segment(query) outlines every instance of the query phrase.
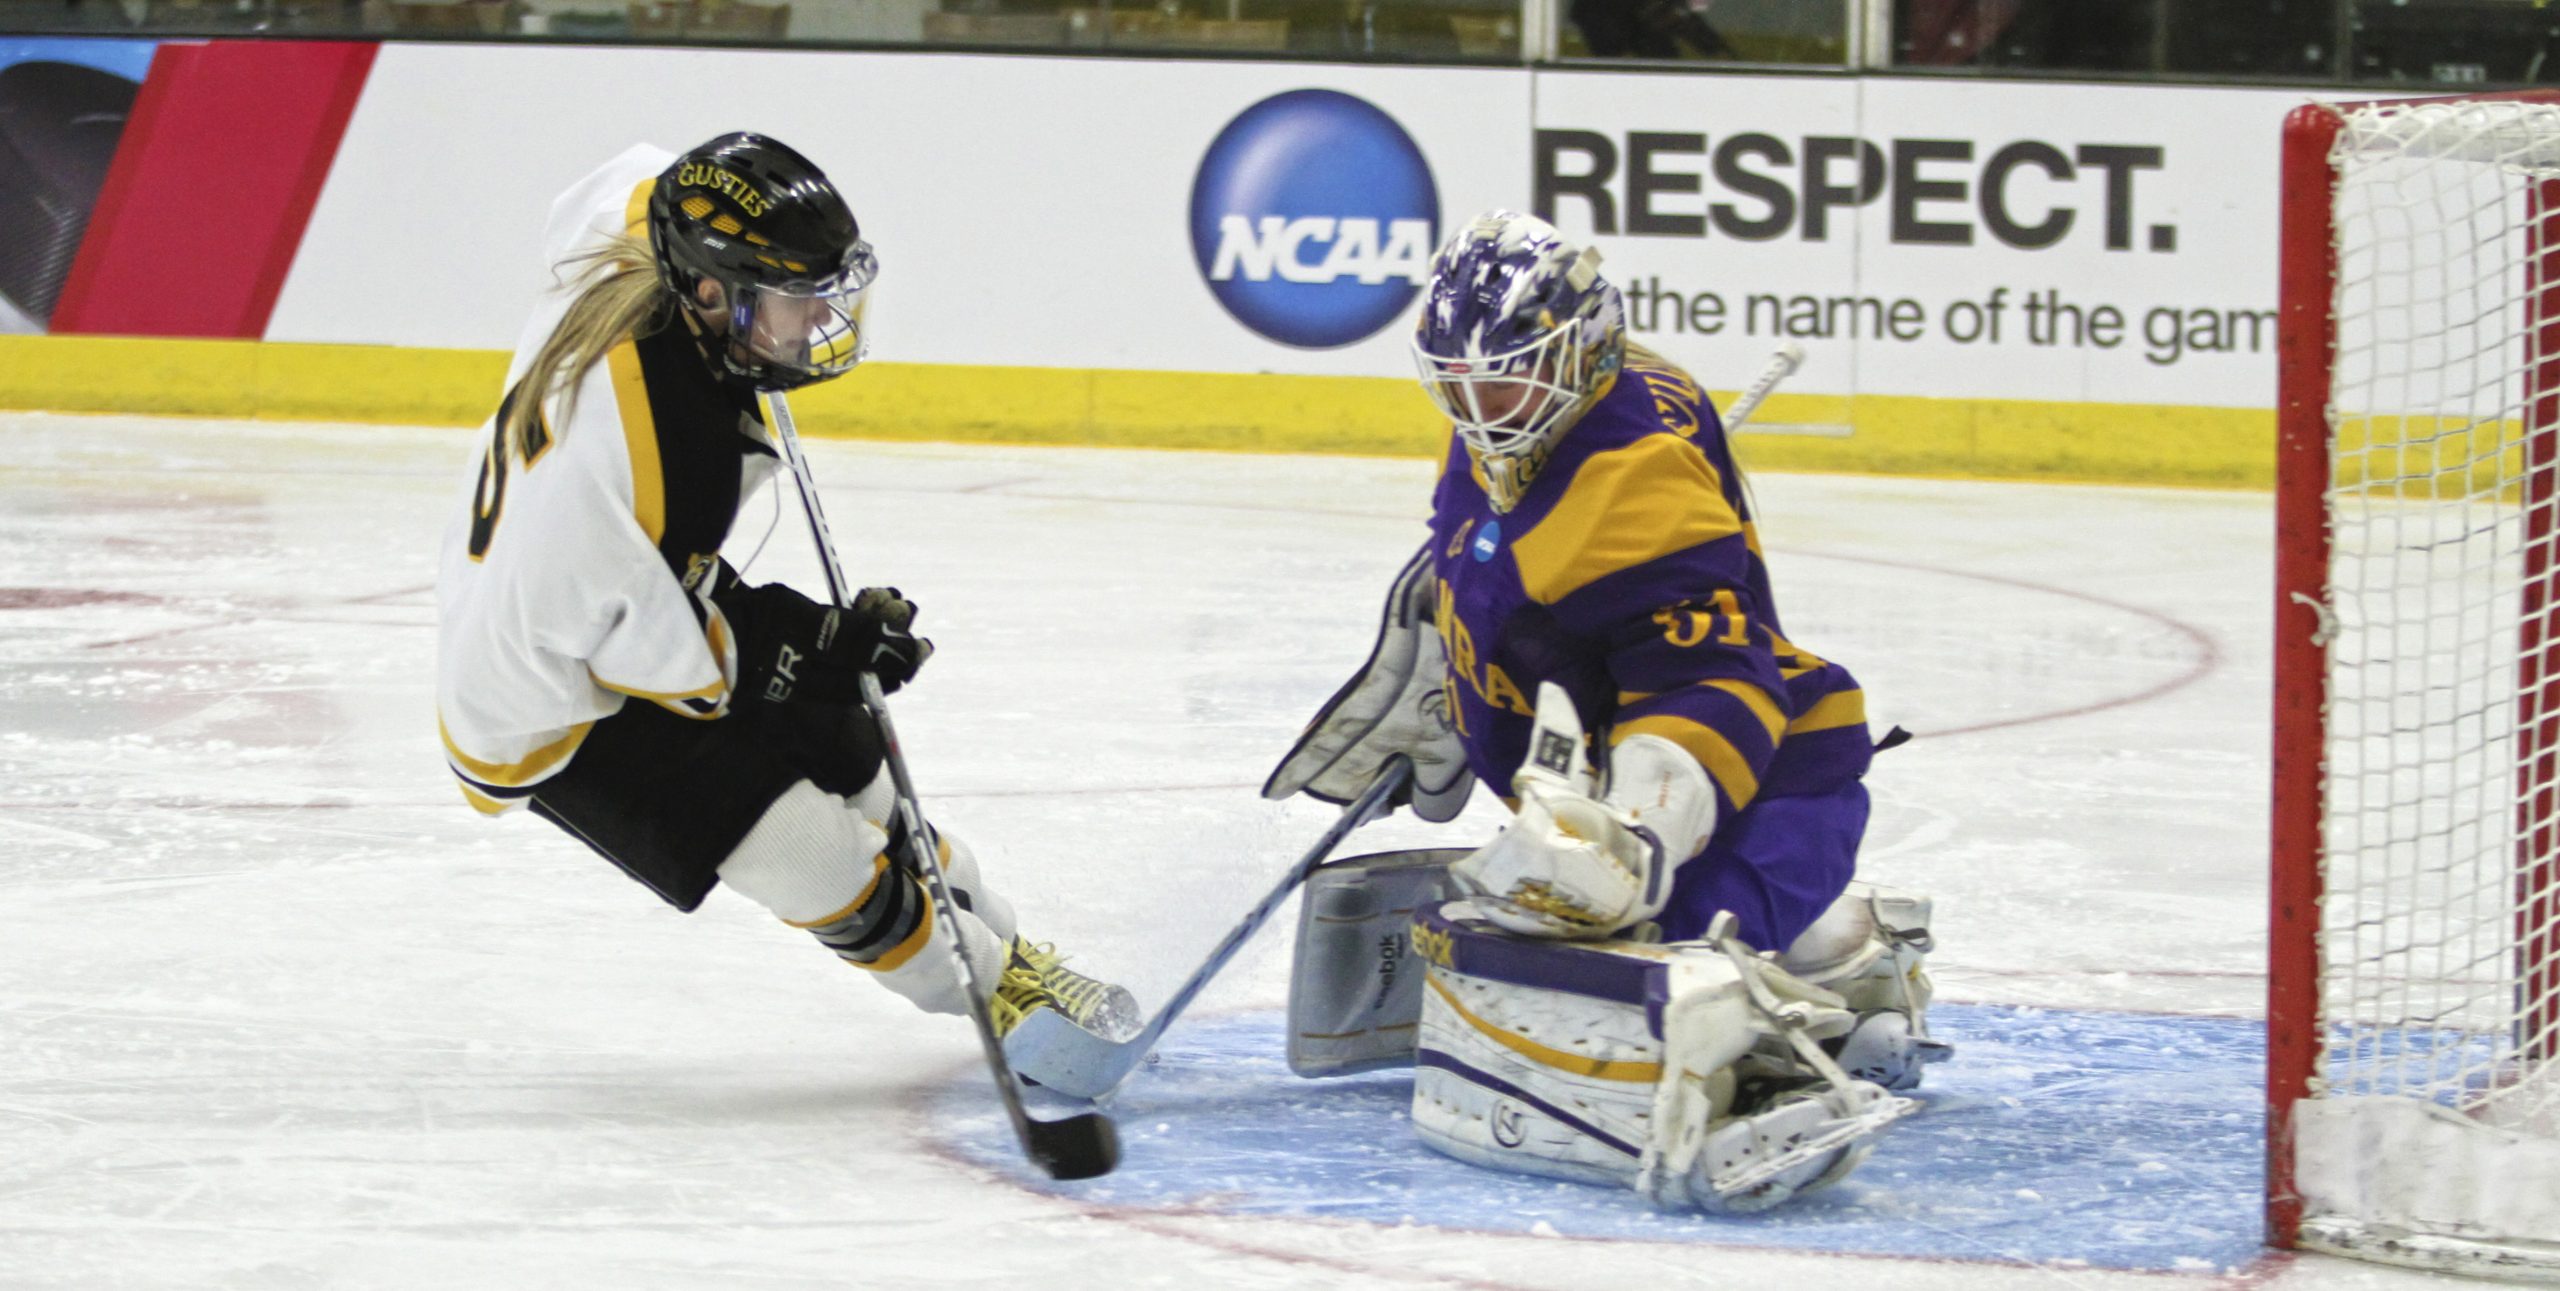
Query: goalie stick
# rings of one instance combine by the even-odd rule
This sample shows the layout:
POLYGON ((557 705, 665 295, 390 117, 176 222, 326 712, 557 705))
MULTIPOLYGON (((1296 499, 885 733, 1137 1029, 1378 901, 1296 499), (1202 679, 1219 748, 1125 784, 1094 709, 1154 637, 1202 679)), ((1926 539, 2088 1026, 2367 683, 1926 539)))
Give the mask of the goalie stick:
POLYGON ((1773 354, 1758 376, 1733 402, 1724 412, 1723 425, 1728 434, 1746 422, 1756 411, 1761 402, 1788 376, 1797 370, 1804 358, 1803 347, 1792 341, 1785 341, 1773 354))
MULTIPOLYGON (((1409 785, 1415 772, 1411 760, 1399 753, 1384 761, 1368 787, 1352 801, 1324 836, 1228 934, 1136 1038, 1115 1044, 1038 1012, 1022 1022, 1011 1039, 1017 1053, 1040 1052, 1044 1085, 1062 1094, 1097 1100, 1109 1096, 1148 1055, 1178 1016, 1285 899, 1315 871, 1353 830, 1391 810, 1391 801, 1409 785)), ((1729 430, 1745 422, 1768 395, 1803 363, 1804 350, 1790 340, 1781 344, 1762 371, 1726 411, 1723 424, 1729 430)))
POLYGON ((1135 1038, 1114 1044, 1052 1016, 1052 1010, 1035 1013, 1021 1023, 1012 1039, 1024 1051, 1041 1053, 1042 1085, 1064 1094, 1096 1100, 1111 1094, 1144 1059, 1192 1000, 1301 884, 1328 859, 1351 832, 1392 810, 1394 799, 1412 783, 1413 762, 1401 753, 1389 756, 1366 787, 1307 852, 1285 872, 1272 890, 1235 926, 1135 1038))
MULTIPOLYGON (((866 671, 859 674, 860 692, 880 732, 913 869, 930 890, 934 916, 945 934, 983 1054, 1023 1152, 1055 1179, 1083 1179, 1109 1173, 1119 1161, 1119 1144, 1114 1122, 1098 1112, 1083 1111, 1058 1120, 1035 1120, 1028 1114, 1016 1075, 997 1036, 976 974, 966 956, 953 912, 956 907, 944 873, 928 841, 913 784, 876 675, 866 671)), ((810 472, 798 444, 795 424, 782 394, 766 394, 779 447, 796 484, 834 606, 848 610, 852 603, 810 472)), ((1033 1016, 1053 1016, 1054 1010, 1043 1009, 1033 1016)))

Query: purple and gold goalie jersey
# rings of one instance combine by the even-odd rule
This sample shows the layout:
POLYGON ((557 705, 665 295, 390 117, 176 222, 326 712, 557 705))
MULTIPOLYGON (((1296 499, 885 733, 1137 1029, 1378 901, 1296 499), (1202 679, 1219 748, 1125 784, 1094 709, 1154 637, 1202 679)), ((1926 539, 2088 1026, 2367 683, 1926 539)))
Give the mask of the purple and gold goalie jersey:
POLYGON ((1718 417, 1692 379, 1665 361, 1633 347, 1613 386, 1561 437, 1508 512, 1493 509, 1483 476, 1454 435, 1435 494, 1432 525, 1437 627, 1447 652, 1450 706, 1476 776, 1503 791, 1525 757, 1537 686, 1552 680, 1569 692, 1587 727, 1609 743, 1642 732, 1664 737, 1695 755, 1718 789, 1726 819, 1758 798, 1825 792, 1864 774, 1872 755, 1861 692, 1848 671, 1799 648, 1785 638, 1751 514, 1718 417))

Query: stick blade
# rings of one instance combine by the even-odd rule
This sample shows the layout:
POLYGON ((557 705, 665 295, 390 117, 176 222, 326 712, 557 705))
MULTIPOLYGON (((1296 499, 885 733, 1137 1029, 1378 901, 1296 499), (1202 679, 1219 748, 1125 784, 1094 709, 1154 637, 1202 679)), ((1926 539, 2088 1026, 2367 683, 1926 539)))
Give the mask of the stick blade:
POLYGON ((1028 1122, 1025 1136, 1031 1158, 1055 1180, 1073 1180, 1097 1177, 1111 1172, 1120 1160, 1120 1147, 1114 1123, 1098 1112, 1085 1112, 1057 1120, 1028 1122))
POLYGON ((1012 1069, 1043 1087, 1069 1097, 1091 1100, 1102 1098, 1116 1089, 1152 1046, 1154 1037, 1146 1032, 1131 1042, 1114 1043, 1077 1026, 1052 1009, 1039 1009, 1022 1020, 1003 1040, 1003 1051, 1012 1069))

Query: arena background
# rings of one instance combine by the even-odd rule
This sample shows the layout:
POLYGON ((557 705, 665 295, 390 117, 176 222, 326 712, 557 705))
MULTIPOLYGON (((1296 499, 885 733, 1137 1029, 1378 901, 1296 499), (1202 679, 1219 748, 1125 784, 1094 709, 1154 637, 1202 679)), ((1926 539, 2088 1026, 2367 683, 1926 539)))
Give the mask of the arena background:
POLYGON ((636 141, 676 148, 742 125, 786 138, 842 179, 883 261, 872 360, 857 379, 807 392, 799 411, 811 432, 883 438, 1384 454, 1431 453, 1442 432, 1405 374, 1403 312, 1346 342, 1421 272, 1394 225, 1424 219, 1433 240, 1484 207, 1533 206, 1601 246, 1630 297, 1636 334, 1726 392, 1743 386, 1782 337, 1804 344, 1810 361, 1764 413, 1752 459, 1779 468, 2248 486, 2271 479, 2277 123, 2307 91, 1839 76, 1646 76, 1607 72, 1012 56, 347 42, 147 42, 45 38, 0 45, 0 61, 148 66, 51 319, 0 310, 0 407, 469 425, 492 407, 515 325, 548 277, 537 247, 549 200, 578 175, 636 141), (1272 171, 1346 146, 1363 159, 1347 182, 1272 171), (1220 266, 1215 234, 1230 219, 1253 236, 1220 266), (1251 320, 1293 311, 1296 345, 1251 320), (1356 217, 1377 230, 1375 253, 1348 229, 1356 217))

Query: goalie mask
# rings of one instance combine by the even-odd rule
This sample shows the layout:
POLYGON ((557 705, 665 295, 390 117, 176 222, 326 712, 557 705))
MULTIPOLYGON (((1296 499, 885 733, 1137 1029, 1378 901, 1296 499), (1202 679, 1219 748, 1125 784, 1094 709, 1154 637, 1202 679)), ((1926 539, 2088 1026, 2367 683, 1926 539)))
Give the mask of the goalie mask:
POLYGON ((1624 357, 1624 324, 1620 291, 1599 276, 1597 249, 1573 247, 1550 223, 1532 216, 1499 210, 1477 217, 1436 253, 1414 346, 1422 384, 1480 462, 1533 462, 1608 389, 1624 357))
POLYGON ((877 261, 842 195, 811 162, 778 141, 748 133, 731 133, 689 151, 659 177, 649 200, 649 236, 665 282, 692 307, 680 311, 709 365, 727 379, 763 392, 784 391, 839 375, 858 364, 868 344, 863 328, 867 291, 877 272, 877 261))

